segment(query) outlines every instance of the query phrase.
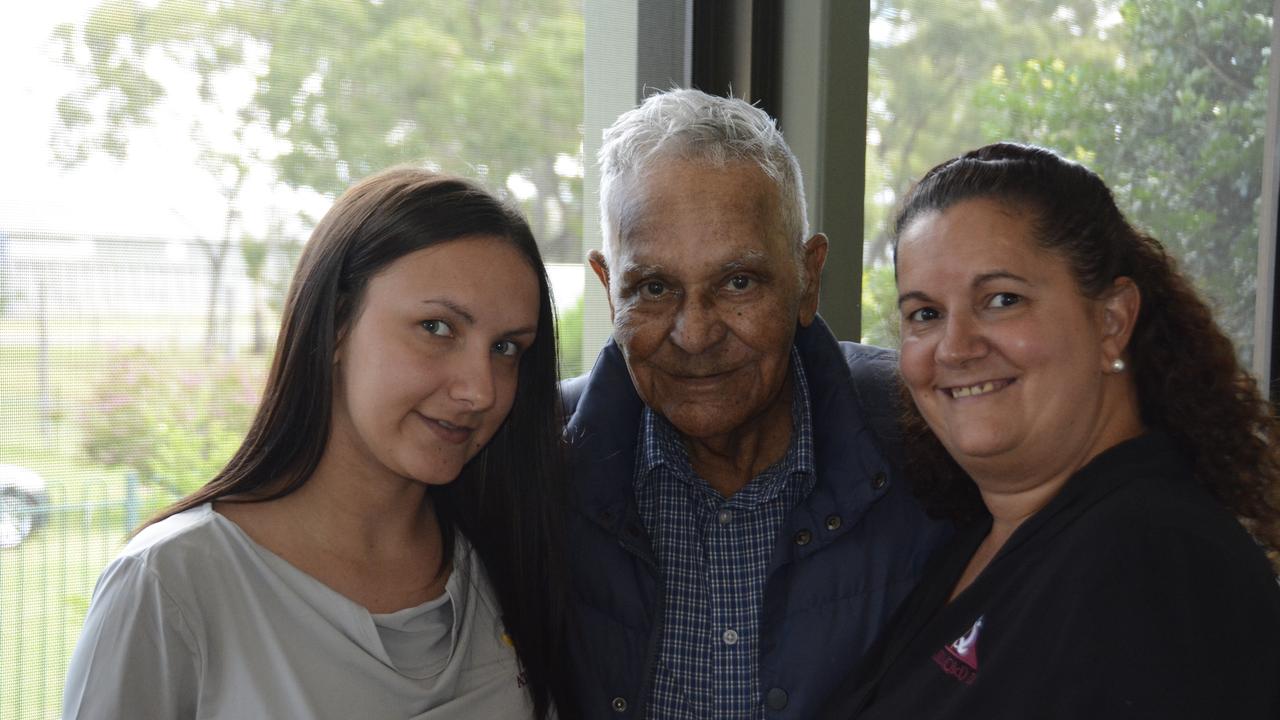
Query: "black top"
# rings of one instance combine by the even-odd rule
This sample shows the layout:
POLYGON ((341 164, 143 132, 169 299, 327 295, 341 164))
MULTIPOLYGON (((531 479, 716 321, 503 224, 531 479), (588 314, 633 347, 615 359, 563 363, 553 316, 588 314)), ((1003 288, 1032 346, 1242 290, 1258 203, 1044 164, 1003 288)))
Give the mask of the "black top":
POLYGON ((1165 434, 1152 433, 1107 450, 1070 479, 1056 498, 1020 526, 975 581, 948 605, 947 597, 992 523, 989 517, 963 530, 933 561, 924 578, 862 663, 829 699, 820 717, 827 719, 1020 718, 1261 718, 1280 719, 1280 587, 1260 548, 1229 513, 1192 479, 1189 463, 1165 434))

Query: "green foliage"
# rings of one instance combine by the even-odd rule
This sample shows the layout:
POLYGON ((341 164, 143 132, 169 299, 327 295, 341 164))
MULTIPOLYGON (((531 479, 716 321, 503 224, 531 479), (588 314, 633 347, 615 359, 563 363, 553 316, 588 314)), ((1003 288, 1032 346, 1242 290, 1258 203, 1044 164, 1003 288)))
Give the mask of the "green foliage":
POLYGON ((897 347, 899 338, 899 315, 897 301, 897 290, 893 267, 885 265, 864 267, 862 279, 862 294, 861 301, 863 324, 863 342, 882 347, 897 347))
POLYGON ((46 720, 59 716, 66 668, 80 632, 90 598, 101 569, 118 550, 124 534, 118 524, 107 528, 83 514, 58 515, 19 547, 5 551, 0 559, 0 669, 1 716, 6 720, 46 720))
POLYGON ((584 299, 579 297, 578 303, 560 313, 557 322, 558 355, 560 378, 572 378, 584 373, 582 356, 584 299))
POLYGON ((136 349, 112 359, 90 394, 82 424, 84 454, 90 461, 101 466, 127 468, 136 472, 143 483, 168 489, 178 496, 189 492, 208 481, 225 463, 241 442, 256 409, 263 380, 260 367, 221 362, 197 369, 166 367, 163 354, 136 349))
POLYGON ((1182 263, 1210 299, 1243 357, 1251 353, 1262 154, 1265 126, 1272 7, 1266 0, 1083 0, 1075 2, 1012 0, 950 3, 896 0, 873 3, 873 16, 894 29, 872 53, 878 60, 872 77, 869 131, 879 141, 868 165, 868 189, 882 201, 868 204, 866 231, 872 260, 885 259, 886 225, 894 200, 931 165, 984 143, 1005 139, 1048 146, 1091 167, 1106 179, 1129 218, 1160 240, 1182 263))
POLYGON ((581 140, 583 32, 580 4, 571 0, 384 0, 378 3, 343 0, 284 0, 272 3, 243 0, 209 3, 198 0, 105 0, 78 26, 62 26, 53 34, 72 63, 79 43, 90 51, 80 66, 86 84, 63 98, 57 107, 61 126, 53 141, 68 163, 81 162, 93 151, 124 157, 131 128, 152 124, 165 91, 150 60, 161 55, 197 76, 199 98, 216 105, 226 102, 216 93, 226 79, 250 74, 257 80, 255 93, 236 113, 240 126, 272 137, 275 149, 264 157, 286 184, 335 195, 356 179, 394 163, 419 162, 478 179, 505 196, 508 177, 517 173, 538 190, 524 205, 549 260, 580 256, 582 179, 556 171, 559 156, 578 157, 581 140))
POLYGON ((267 241, 254 238, 247 235, 242 237, 240 243, 241 257, 244 264, 246 277, 256 284, 264 283, 264 275, 266 262, 268 255, 269 245, 267 241))

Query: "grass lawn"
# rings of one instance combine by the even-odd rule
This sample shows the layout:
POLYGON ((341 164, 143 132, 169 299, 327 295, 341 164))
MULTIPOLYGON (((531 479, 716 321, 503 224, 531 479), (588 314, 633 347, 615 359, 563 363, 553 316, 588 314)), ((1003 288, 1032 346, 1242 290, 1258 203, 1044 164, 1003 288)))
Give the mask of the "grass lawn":
POLYGON ((74 647, 97 576, 123 543, 124 535, 117 518, 91 511, 61 513, 19 547, 0 551, 0 699, 0 720, 43 720, 60 716, 61 696, 67 662, 74 647))
MULTIPOLYGON (((127 468, 103 466, 85 454, 86 436, 95 418, 106 417, 108 429, 120 429, 105 445, 117 449, 140 437, 159 438, 145 456, 165 461, 154 477, 190 489, 213 474, 238 443, 243 430, 229 420, 203 433, 188 419, 170 415, 201 408, 206 412, 186 413, 209 426, 232 409, 253 402, 257 392, 225 378, 261 378, 270 357, 245 354, 209 358, 198 348, 202 318, 121 316, 84 318, 53 316, 47 327, 50 344, 44 358, 36 346, 40 329, 28 319, 0 318, 0 461, 33 469, 45 479, 51 507, 51 521, 19 547, 0 551, 0 720, 58 718, 65 671, 98 575, 123 544, 128 524, 124 509, 127 468), (176 379, 182 389, 160 398, 145 398, 143 413, 95 416, 113 401, 94 396, 122 394, 138 399, 110 373, 141 363, 176 379), (128 350, 141 345, 148 349, 142 360, 128 350), (224 378, 201 386, 199 379, 224 378)), ((143 520, 176 496, 159 488, 141 488, 135 519, 143 520)), ((575 347, 580 341, 580 305, 562 319, 562 340, 575 347)), ((567 375, 577 374, 578 367, 569 362, 567 375)))
MULTIPOLYGON (((0 720, 59 718, 66 666, 75 645, 97 576, 122 545, 127 534, 124 506, 126 469, 102 467, 83 453, 85 420, 95 407, 89 400, 105 372, 120 363, 119 348, 94 345, 51 345, 42 385, 39 352, 0 323, 0 461, 37 470, 45 480, 51 506, 49 522, 19 547, 0 551, 0 720)), ((196 348, 151 349, 156 362, 178 374, 201 375, 210 364, 196 348)), ((143 487, 139 494, 138 521, 174 498, 163 491, 143 487)), ((266 363, 266 359, 243 356, 234 361, 248 365, 266 363)))

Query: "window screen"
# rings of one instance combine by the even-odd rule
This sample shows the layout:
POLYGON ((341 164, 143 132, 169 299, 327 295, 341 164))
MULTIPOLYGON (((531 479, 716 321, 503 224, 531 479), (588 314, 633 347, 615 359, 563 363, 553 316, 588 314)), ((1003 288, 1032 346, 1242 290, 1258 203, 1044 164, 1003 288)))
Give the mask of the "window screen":
POLYGON ((864 334, 871 343, 896 345, 897 312, 887 233, 895 205, 912 182, 936 163, 986 143, 1006 139, 1048 146, 1098 171, 1116 193, 1121 210, 1178 257, 1211 303, 1247 366, 1252 355, 1254 299, 1273 4, 1265 0, 875 0, 871 2, 865 218, 864 334))
POLYGON ((0 22, 0 93, 5 109, 0 200, 0 668, 0 719, 50 718, 59 715, 63 675, 98 574, 138 522, 210 478, 237 446, 258 399, 288 278, 312 227, 343 187, 385 166, 408 161, 467 176, 518 202, 530 219, 552 273, 569 375, 581 364, 582 228, 583 21, 581 3, 556 0, 278 0, 65 0, 25 5, 0 22))

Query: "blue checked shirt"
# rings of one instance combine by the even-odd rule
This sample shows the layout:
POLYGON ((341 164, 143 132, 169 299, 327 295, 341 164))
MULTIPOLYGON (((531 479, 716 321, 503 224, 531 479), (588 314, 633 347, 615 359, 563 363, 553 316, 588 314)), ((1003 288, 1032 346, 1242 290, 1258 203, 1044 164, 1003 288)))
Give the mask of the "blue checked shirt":
POLYGON ((816 481, 808 386, 798 354, 793 348, 791 362, 793 392, 791 445, 783 458, 750 481, 743 489, 726 500, 693 471, 679 432, 649 408, 643 410, 634 483, 638 511, 651 540, 664 585, 666 602, 658 662, 647 715, 665 720, 704 720, 708 718, 763 718, 763 701, 758 679, 759 625, 767 568, 787 513, 809 493, 816 481))

